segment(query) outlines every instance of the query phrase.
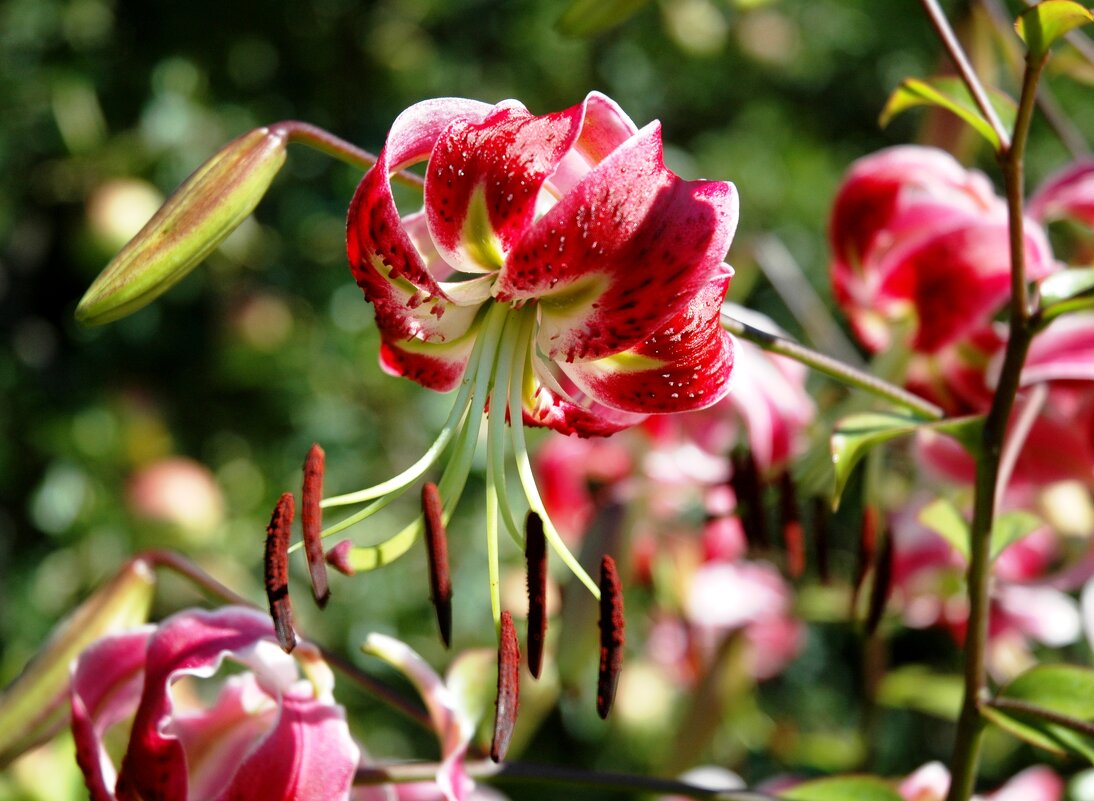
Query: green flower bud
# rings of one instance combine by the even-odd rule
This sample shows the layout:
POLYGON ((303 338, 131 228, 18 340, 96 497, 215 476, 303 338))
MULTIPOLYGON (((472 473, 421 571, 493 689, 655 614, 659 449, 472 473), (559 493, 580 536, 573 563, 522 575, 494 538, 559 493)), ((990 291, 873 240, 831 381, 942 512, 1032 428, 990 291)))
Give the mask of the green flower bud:
POLYGON ((0 695, 0 770, 26 751, 56 734, 67 723, 69 710, 68 697, 71 662, 87 647, 105 635, 127 629, 147 621, 153 595, 155 576, 148 560, 138 558, 129 561, 109 583, 99 589, 56 627, 48 640, 23 671, 0 695))
POLYGON ((118 254, 92 284, 78 305, 75 314, 77 321, 87 325, 98 325, 121 318, 145 306, 180 280, 207 257, 253 211, 285 161, 289 133, 281 127, 254 129, 225 146, 182 184, 144 227, 118 254))

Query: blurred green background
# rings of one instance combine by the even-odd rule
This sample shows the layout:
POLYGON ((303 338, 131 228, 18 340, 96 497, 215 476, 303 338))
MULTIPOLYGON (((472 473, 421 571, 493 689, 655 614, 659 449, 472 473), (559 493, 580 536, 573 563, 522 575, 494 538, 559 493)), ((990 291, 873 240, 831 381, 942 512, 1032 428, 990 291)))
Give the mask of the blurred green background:
MULTIPOLYGON (((945 66, 918 4, 900 0, 662 0, 641 5, 629 19, 590 38, 567 36, 556 28, 565 0, 298 0, 294 2, 7 0, 0 4, 0 684, 14 677, 55 622, 135 551, 154 546, 177 547, 244 594, 260 602, 260 555, 269 511, 280 492, 298 488, 300 464, 312 440, 326 447, 329 491, 348 491, 393 474, 421 454, 445 417, 447 401, 379 371, 370 309, 349 276, 344 254, 344 212, 361 173, 301 147, 291 150, 289 162, 254 216, 198 271, 151 307, 102 329, 81 329, 72 311, 90 281, 163 196, 221 145, 249 128, 283 119, 305 119, 376 153, 393 118, 414 101, 440 95, 519 99, 537 114, 575 104, 593 88, 611 95, 639 123, 661 119, 671 167, 686 176, 734 180, 742 198, 741 226, 729 258, 739 271, 731 293, 808 339, 810 325, 791 316, 755 260, 756 246, 774 235, 822 296, 827 296, 825 229, 828 204, 847 164, 877 148, 930 135, 975 162, 988 155, 951 126, 915 113, 881 131, 875 121, 889 91, 905 76, 927 76, 945 66), (182 510, 156 507, 160 482, 191 482, 199 499, 182 510)), ((334 601, 322 616, 301 596, 296 605, 310 633, 351 654, 368 630, 397 632, 441 666, 426 600, 424 561, 414 558, 355 582, 334 576, 334 601)), ((563 710, 548 717, 539 756, 644 771, 657 764, 657 728, 607 744, 585 714, 563 710)), ((469 488, 453 531, 457 559, 456 647, 491 643, 483 572, 480 494, 469 488)), ((981 66, 1005 88, 1014 85, 989 19, 965 3, 948 3, 981 66)), ((838 634, 810 642, 810 669, 771 689, 776 727, 844 646, 838 634)), ((362 698, 357 727, 387 755, 430 754, 383 712, 362 698)), ((72 776, 33 779, 0 776, 0 799, 81 797, 72 776)), ((1077 72, 1051 81, 1057 99, 1079 130, 1094 131, 1094 104, 1077 72)), ((902 741, 882 742, 881 770, 900 773, 944 752, 944 743, 902 741)), ((853 674, 808 697, 824 732, 855 726, 840 704, 853 674)), ((1059 141, 1039 123, 1029 162, 1032 183, 1067 158, 1059 141)), ((156 605, 160 614, 201 600, 183 582, 165 578, 156 605)), ((821 756, 756 762, 755 773, 828 767, 821 756)), ((374 531, 401 524, 414 512, 412 504, 375 518, 374 531)))

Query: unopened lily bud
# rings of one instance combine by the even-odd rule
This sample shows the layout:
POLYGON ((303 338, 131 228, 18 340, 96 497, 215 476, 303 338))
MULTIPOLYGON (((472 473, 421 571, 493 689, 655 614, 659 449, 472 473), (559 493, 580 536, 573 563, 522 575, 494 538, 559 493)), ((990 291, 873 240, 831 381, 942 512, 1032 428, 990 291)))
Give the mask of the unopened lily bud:
POLYGON ((107 635, 147 622, 153 594, 155 576, 151 566, 145 559, 137 558, 127 563, 111 581, 99 589, 55 628, 47 642, 23 671, 0 695, 0 770, 25 751, 50 737, 66 724, 69 707, 70 666, 74 659, 94 642, 107 635))
POLYGON ((284 129, 275 127, 255 129, 231 142, 204 164, 182 184, 144 227, 107 266, 84 295, 75 312, 76 320, 88 325, 103 324, 123 317, 145 306, 180 280, 199 264, 249 216, 264 195, 285 160, 288 135, 284 129))

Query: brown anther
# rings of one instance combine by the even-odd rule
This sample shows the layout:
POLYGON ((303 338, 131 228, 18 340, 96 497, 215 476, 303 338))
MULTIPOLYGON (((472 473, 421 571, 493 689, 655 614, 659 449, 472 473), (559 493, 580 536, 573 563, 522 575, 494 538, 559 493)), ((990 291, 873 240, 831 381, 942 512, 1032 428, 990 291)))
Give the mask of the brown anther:
POLYGON ((425 536, 430 574, 431 600, 435 608, 441 639, 446 648, 450 646, 451 630, 451 608, 452 588, 449 568, 446 532, 443 517, 443 505, 437 486, 432 483, 426 483, 422 488, 421 499, 425 528, 425 536))
POLYGON ((313 444, 308 452, 304 465, 304 474, 301 507, 301 515, 304 545, 310 576, 313 597, 320 608, 325 608, 330 596, 321 532, 322 526, 322 512, 320 505, 322 494, 325 465, 325 453, 318 444, 313 444))
POLYGON ((498 650, 498 667, 496 709, 490 755, 495 763, 501 762, 505 758, 516 722, 519 705, 520 650, 514 625, 510 611, 502 611, 500 622, 500 634, 498 650))
POLYGON ((525 529, 525 554, 527 570, 528 611, 527 620, 527 638, 526 647, 529 671, 534 678, 538 679, 542 668, 544 645, 548 625, 547 608, 547 582, 548 578, 546 542, 542 520, 537 513, 531 511, 527 514, 525 529))
POLYGON ((344 539, 326 552, 325 561, 332 567, 347 576, 354 576, 356 572, 349 560, 349 555, 353 548, 353 542, 348 539, 344 539))
POLYGON ((791 577, 796 579, 804 575, 806 556, 804 540, 804 531, 800 521, 794 484, 789 471, 785 469, 780 479, 780 507, 784 546, 786 550, 787 570, 791 577))
POLYGON ((275 506, 267 531, 264 565, 265 571, 265 586, 270 612, 279 644, 287 654, 294 649, 296 642, 292 618, 292 610, 288 587, 288 550, 294 513, 294 496, 290 493, 284 493, 275 506))
POLYGON ((602 719, 606 718, 612 706, 622 666, 625 629, 622 588, 614 560, 611 556, 606 555, 602 558, 600 574, 600 662, 597 693, 597 712, 602 719))
POLYGON ((893 545, 891 536, 883 535, 881 544, 875 560, 874 581, 871 591, 865 629, 867 636, 871 636, 876 632, 881 620, 891 592, 892 580, 893 545))
POLYGON ((858 544, 855 574, 852 590, 851 605, 852 617, 857 608, 859 596, 866 577, 875 560, 877 541, 877 512, 875 508, 867 505, 863 512, 861 533, 858 544))
POLYGON ((742 523, 748 543, 753 548, 766 548, 769 543, 767 522, 763 502, 763 482, 758 468, 749 450, 737 450, 731 456, 732 473, 730 483, 736 497, 739 517, 742 523))

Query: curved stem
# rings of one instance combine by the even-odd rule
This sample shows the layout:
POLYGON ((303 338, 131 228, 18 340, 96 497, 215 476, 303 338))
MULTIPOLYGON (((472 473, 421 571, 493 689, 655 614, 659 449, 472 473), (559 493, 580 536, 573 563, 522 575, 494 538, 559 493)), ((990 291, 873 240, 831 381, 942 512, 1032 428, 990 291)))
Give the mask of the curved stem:
POLYGON ((904 407, 929 420, 941 420, 945 415, 940 407, 902 388, 785 338, 758 329, 736 320, 723 310, 721 317, 721 326, 726 330, 757 345, 767 351, 793 359, 853 387, 863 390, 883 399, 904 407))
MULTIPOLYGON (((366 170, 374 166, 378 159, 372 154, 346 141, 315 125, 301 121, 287 120, 268 126, 269 130, 284 133, 290 143, 304 144, 352 166, 359 167, 366 170)), ((391 178, 408 186, 422 189, 425 181, 419 176, 411 172, 404 170, 394 174, 391 178)))
POLYGON ((936 0, 921 0, 921 4, 926 12, 932 25, 954 63, 958 72, 982 114, 998 138, 1000 152, 1005 152, 1011 148, 1011 139, 989 99, 985 89, 979 80, 953 30, 936 0))

